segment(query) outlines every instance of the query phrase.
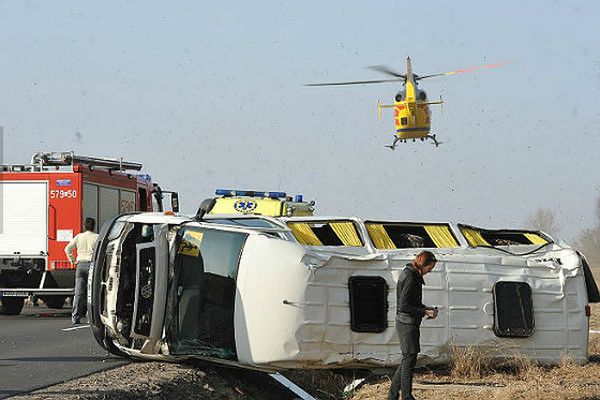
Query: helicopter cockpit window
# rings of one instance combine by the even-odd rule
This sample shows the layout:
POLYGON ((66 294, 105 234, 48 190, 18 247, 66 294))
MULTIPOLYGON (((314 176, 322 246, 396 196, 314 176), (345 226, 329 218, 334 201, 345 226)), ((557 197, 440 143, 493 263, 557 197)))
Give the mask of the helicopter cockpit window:
POLYGON ((399 102, 403 100, 403 96, 402 93, 398 93, 397 95, 396 93, 395 100, 397 102, 399 102))
POLYGON ((427 96, 425 91, 420 91, 418 96, 418 100, 422 101, 426 101, 427 100, 427 96))
POLYGON ((382 222, 366 221, 365 225, 375 248, 382 250, 390 250, 406 248, 454 248, 459 247, 459 243, 447 224, 428 224, 406 223, 382 222))

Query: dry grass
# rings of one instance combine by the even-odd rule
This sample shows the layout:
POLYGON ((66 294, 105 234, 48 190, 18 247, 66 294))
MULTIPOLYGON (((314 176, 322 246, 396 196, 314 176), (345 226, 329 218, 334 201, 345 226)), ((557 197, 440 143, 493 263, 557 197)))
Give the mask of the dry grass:
POLYGON ((344 397, 343 389, 355 379, 362 377, 365 374, 355 373, 351 371, 339 371, 339 373, 326 370, 291 370, 282 373, 289 379, 317 398, 322 400, 331 399, 339 399, 344 397))
MULTIPOLYGON (((415 396, 420 399, 438 399, 442 398, 466 400, 505 400, 545 399, 560 400, 573 399, 585 400, 600 399, 600 360, 583 366, 575 364, 568 358, 563 359, 560 365, 554 367, 540 366, 527 359, 515 357, 498 364, 492 363, 483 363, 481 369, 456 371, 457 364, 450 370, 439 369, 420 371, 416 374, 415 396)), ((376 386, 368 385, 354 396, 351 400, 371 400, 385 398, 390 383, 382 379, 376 386)))
POLYGON ((364 386, 353 395, 350 399, 353 400, 365 400, 382 399, 386 399, 389 388, 389 381, 383 379, 382 381, 370 384, 364 386))
MULTIPOLYGON (((588 352, 590 355, 590 357, 595 356, 599 358, 600 358, 600 335, 598 334, 594 334, 596 335, 590 335, 590 338, 588 344, 588 352)), ((600 363, 600 359, 596 361, 600 363)), ((593 358, 592 361, 594 361, 593 358)))
MULTIPOLYGON (((528 359, 521 357, 510 357, 501 361, 493 361, 488 353, 480 349, 469 347, 457 347, 453 349, 454 362, 450 365, 445 367, 418 370, 415 377, 415 397, 423 400, 444 398, 462 400, 600 400, 600 334, 591 334, 588 348, 591 361, 585 365, 578 365, 565 356, 557 366, 541 366, 528 359)), ((352 396, 350 400, 370 400, 386 398, 390 379, 382 378, 364 386, 352 396)), ((600 330, 600 304, 594 304, 592 308, 591 330, 600 330)))
POLYGON ((452 361, 450 365, 450 376, 455 379, 478 379, 493 369, 493 363, 488 353, 483 347, 469 346, 461 347, 453 346, 451 350, 452 354, 452 361))
POLYGON ((452 352, 452 361, 449 366, 449 378, 454 381, 467 382, 472 382, 480 380, 484 380, 498 375, 507 374, 516 379, 523 380, 531 379, 541 374, 541 368, 536 362, 529 358, 521 356, 511 348, 500 348, 497 346, 492 348, 476 346, 453 346, 451 350, 452 352), (501 359, 493 357, 497 353, 510 354, 516 354, 501 359))

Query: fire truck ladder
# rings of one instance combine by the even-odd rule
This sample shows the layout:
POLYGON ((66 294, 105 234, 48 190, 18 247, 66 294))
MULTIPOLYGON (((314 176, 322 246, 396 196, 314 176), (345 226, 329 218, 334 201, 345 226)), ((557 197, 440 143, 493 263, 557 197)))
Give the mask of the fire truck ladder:
POLYGON ((142 164, 140 163, 125 161, 122 159, 102 158, 76 155, 72 152, 42 152, 33 154, 31 161, 31 165, 39 165, 42 170, 44 166, 59 166, 72 165, 77 162, 94 167, 107 168, 111 170, 121 170, 119 171, 131 170, 138 171, 142 169, 142 164))

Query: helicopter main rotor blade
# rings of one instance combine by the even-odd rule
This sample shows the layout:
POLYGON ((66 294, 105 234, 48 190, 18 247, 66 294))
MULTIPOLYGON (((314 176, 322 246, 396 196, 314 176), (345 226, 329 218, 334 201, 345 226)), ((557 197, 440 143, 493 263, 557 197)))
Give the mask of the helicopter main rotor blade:
POLYGON ((393 76, 404 79, 406 79, 406 75, 404 74, 399 73, 384 65, 375 65, 367 67, 369 68, 388 75, 393 76))
POLYGON ((306 84, 303 86, 310 86, 314 87, 323 86, 333 86, 354 85, 371 84, 375 83, 379 83, 394 82, 403 81, 403 80, 399 78, 397 79, 376 80, 362 81, 339 82, 329 83, 322 83, 306 84))
POLYGON ((472 72, 483 69, 487 69, 500 67, 511 63, 509 62, 502 62, 480 66, 462 69, 457 70, 443 73, 433 74, 421 76, 416 77, 415 80, 419 80, 438 76, 442 76, 453 75, 472 72))

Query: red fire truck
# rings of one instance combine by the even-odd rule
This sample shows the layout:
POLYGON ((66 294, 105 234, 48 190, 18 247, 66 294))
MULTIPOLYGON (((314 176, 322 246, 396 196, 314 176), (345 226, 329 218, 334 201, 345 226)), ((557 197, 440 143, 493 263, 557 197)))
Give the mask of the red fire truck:
POLYGON ((69 262, 64 252, 65 246, 74 236, 82 231, 84 220, 89 217, 94 218, 98 232, 104 222, 119 214, 136 211, 163 211, 163 198, 166 193, 170 193, 172 210, 178 212, 178 198, 175 192, 165 192, 145 174, 141 174, 142 164, 113 159, 79 156, 69 152, 35 153, 29 165, 2 165, 0 175, 0 313, 13 315, 21 312, 25 298, 30 295, 36 295, 50 307, 61 308, 66 298, 74 293, 75 269, 69 262))

